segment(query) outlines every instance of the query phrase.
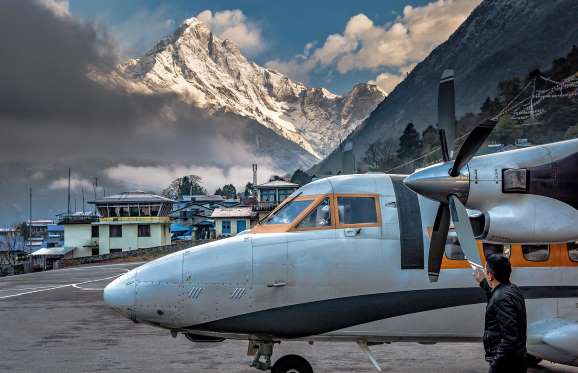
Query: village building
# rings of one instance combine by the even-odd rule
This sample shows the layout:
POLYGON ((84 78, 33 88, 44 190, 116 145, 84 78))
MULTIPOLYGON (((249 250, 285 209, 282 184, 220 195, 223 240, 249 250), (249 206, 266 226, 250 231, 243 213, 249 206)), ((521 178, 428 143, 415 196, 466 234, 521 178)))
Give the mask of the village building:
POLYGON ((59 225, 64 227, 63 253, 67 254, 71 252, 69 256, 74 258, 94 255, 98 255, 98 236, 94 234, 95 230, 98 231, 98 227, 93 228, 93 224, 99 219, 93 212, 88 213, 78 212, 76 213, 57 215, 59 225))
POLYGON ((237 206, 241 203, 239 199, 226 199, 220 195, 183 195, 175 204, 170 216, 174 222, 171 226, 171 231, 173 239, 193 239, 197 240, 214 238, 216 236, 214 220, 210 217, 216 208, 231 207, 237 206))
POLYGON ((46 241, 48 237, 48 227, 55 224, 53 220, 47 219, 37 220, 27 221, 28 231, 28 237, 26 237, 25 248, 28 252, 33 252, 46 246, 46 241))
POLYGON ((98 255, 166 245, 171 244, 170 221, 169 215, 175 201, 161 196, 141 191, 134 191, 108 196, 89 203, 95 204, 99 219, 91 224, 91 238, 98 240, 98 255))
POLYGON ((298 184, 282 180, 274 180, 258 185, 255 187, 257 194, 257 203, 252 207, 258 214, 259 219, 263 218, 279 205, 285 199, 299 188, 298 184))
POLYGON ((216 208, 213 212, 211 216, 215 223, 216 238, 222 238, 234 236, 239 233, 252 227, 252 222, 256 222, 256 215, 251 207, 233 207, 231 208, 216 208))

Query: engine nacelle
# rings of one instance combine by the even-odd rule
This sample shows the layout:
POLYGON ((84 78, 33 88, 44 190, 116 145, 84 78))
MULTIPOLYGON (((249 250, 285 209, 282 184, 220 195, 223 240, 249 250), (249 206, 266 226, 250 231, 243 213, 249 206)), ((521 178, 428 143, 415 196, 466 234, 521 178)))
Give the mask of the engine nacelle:
POLYGON ((486 241, 504 243, 524 243, 533 244, 575 241, 578 237, 578 211, 569 205, 543 196, 530 195, 518 196, 506 203, 502 203, 477 216, 470 218, 476 238, 486 241))
POLYGON ((482 217, 476 217, 472 219, 475 234, 481 239, 492 242, 507 243, 546 243, 578 241, 578 156, 576 141, 563 142, 474 158, 469 165, 469 184, 466 207, 484 212, 482 217))

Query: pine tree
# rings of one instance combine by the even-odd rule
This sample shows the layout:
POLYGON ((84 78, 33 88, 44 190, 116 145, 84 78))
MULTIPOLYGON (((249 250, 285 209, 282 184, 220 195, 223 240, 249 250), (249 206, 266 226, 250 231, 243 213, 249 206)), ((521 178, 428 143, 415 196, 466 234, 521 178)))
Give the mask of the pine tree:
POLYGON ((406 162, 414 159, 420 156, 421 154, 422 145, 419 132, 415 128, 414 124, 409 122, 404 130, 404 131, 399 140, 399 145, 397 153, 398 158, 403 162, 406 162))

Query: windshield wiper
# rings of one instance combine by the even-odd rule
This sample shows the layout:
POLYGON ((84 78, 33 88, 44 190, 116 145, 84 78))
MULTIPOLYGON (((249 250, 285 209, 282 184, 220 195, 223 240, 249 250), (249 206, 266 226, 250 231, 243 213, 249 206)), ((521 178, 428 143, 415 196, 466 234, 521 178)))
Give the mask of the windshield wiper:
MULTIPOLYGON (((295 200, 298 196, 300 196, 303 192, 301 191, 289 199, 285 201, 282 202, 280 206, 284 206, 290 203, 295 200)), ((260 225, 272 215, 277 209, 275 209, 272 211, 259 221, 258 224, 260 225)))

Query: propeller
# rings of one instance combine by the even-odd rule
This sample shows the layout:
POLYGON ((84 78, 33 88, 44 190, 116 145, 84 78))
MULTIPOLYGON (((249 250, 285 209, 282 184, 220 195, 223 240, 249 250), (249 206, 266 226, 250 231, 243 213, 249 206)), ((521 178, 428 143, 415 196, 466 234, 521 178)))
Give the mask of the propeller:
POLYGON ((435 283, 438 279, 450 225, 450 218, 454 225, 460 245, 466 257, 472 266, 482 266, 472 228, 465 205, 469 191, 469 173, 467 165, 490 135, 496 124, 495 120, 486 120, 475 128, 468 136, 452 161, 455 144, 455 130, 456 126, 455 113, 454 70, 445 70, 441 76, 438 93, 438 129, 443 159, 443 163, 417 171, 407 177, 404 181, 406 185, 417 193, 440 202, 435 219, 431 237, 428 261, 428 273, 430 281, 435 283))

